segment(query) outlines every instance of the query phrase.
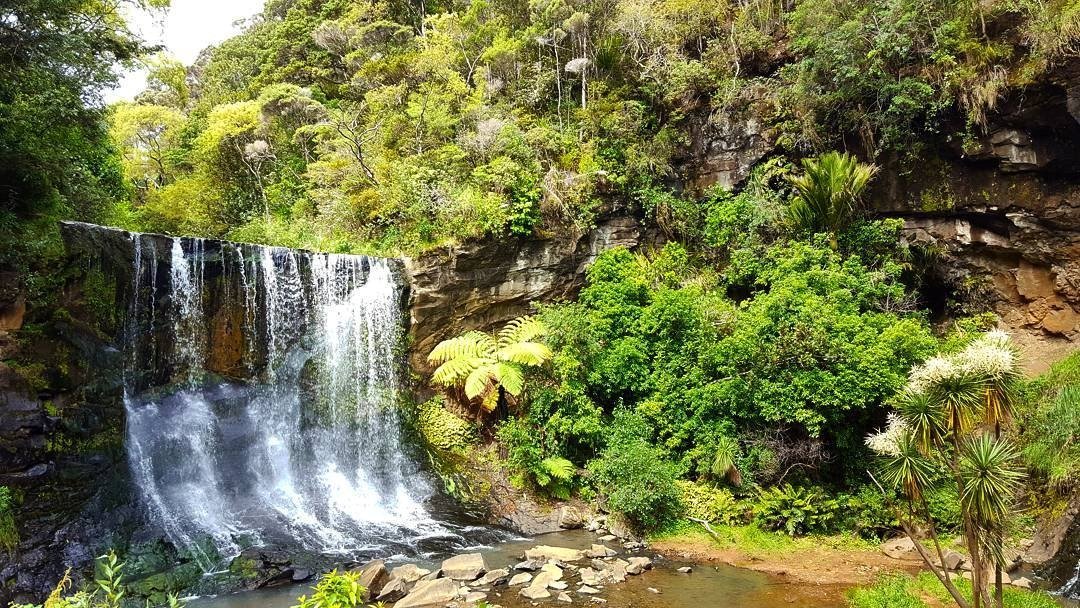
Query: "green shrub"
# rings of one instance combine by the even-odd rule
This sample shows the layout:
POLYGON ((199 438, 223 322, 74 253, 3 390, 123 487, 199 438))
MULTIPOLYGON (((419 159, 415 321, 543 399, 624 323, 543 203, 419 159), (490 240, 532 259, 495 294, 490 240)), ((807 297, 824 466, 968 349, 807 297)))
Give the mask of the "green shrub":
POLYGON ((298 598, 297 604, 291 608, 355 608, 363 604, 366 590, 359 582, 361 572, 345 572, 339 573, 334 569, 322 577, 314 589, 310 597, 305 595, 298 598))
POLYGON ((819 488, 802 488, 786 484, 781 487, 775 487, 761 491, 755 513, 755 520, 765 528, 785 531, 790 537, 812 533, 826 533, 834 530, 838 524, 844 508, 843 500, 830 497, 819 488))
POLYGON ((749 507, 736 499, 729 490, 721 488, 714 488, 703 484, 681 480, 677 482, 681 495, 681 500, 687 516, 718 524, 733 525, 747 523, 749 507))
POLYGON ((674 521, 682 510, 680 491, 676 482, 679 476, 678 468, 665 458, 661 451, 641 440, 607 448, 600 458, 589 463, 588 469, 592 474, 601 493, 607 496, 608 506, 613 510, 626 516, 634 526, 643 531, 656 530, 674 521))

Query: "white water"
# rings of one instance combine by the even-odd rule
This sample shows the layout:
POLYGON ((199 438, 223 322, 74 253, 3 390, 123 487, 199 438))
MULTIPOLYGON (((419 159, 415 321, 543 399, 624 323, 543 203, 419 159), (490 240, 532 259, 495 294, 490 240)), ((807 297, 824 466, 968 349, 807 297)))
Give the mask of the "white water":
POLYGON ((280 544, 322 552, 355 553, 388 546, 412 548, 422 539, 457 536, 428 513, 424 504, 433 491, 403 449, 398 412, 402 288, 386 260, 187 239, 172 239, 169 267, 158 273, 154 236, 135 234, 133 238, 137 268, 129 317, 130 346, 127 394, 127 448, 133 479, 149 517, 179 547, 193 547, 210 538, 222 556, 234 555, 245 544, 280 544), (243 364, 251 372, 245 382, 214 381, 208 373, 214 311, 206 310, 216 294, 242 308, 237 326, 225 331, 242 331, 243 364), (155 344, 155 331, 170 336, 169 344, 155 344))

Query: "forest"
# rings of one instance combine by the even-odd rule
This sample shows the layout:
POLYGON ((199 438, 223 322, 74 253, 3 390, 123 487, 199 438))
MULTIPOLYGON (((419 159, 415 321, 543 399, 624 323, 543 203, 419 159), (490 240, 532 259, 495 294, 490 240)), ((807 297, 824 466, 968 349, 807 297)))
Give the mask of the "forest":
MULTIPOLYGON (((212 238, 326 252, 412 258, 470 241, 503 243, 586 234, 605 216, 633 215, 652 235, 647 246, 606 250, 585 272, 584 287, 573 299, 541 303, 494 334, 474 330, 438 344, 416 384, 426 388, 401 406, 449 491, 468 503, 486 462, 539 500, 595 503, 655 538, 717 531, 752 547, 756 533, 836 538, 863 546, 901 533, 932 539, 938 557, 922 555, 933 578, 891 578, 850 595, 851 606, 919 606, 933 592, 960 606, 1043 605, 1046 596, 1001 595, 1003 557, 1044 520, 1064 511, 1080 481, 1080 355, 1070 356, 1034 378, 994 311, 963 284, 942 277, 943 248, 906 238, 903 219, 875 212, 872 202, 888 174, 919 175, 942 147, 976 156, 995 110, 1008 93, 1038 83, 1080 53, 1080 4, 1075 0, 727 0, 710 3, 676 0, 269 0, 236 36, 204 50, 193 65, 184 65, 130 31, 124 10, 165 11, 168 0, 0 0, 0 272, 17 278, 0 287, 26 296, 31 316, 56 304, 61 291, 59 219, 87 221, 139 232, 212 238), (731 180, 699 180, 694 133, 737 125, 770 144, 731 180), (146 88, 132 100, 106 105, 100 96, 124 65, 148 68, 146 88), (970 582, 955 582, 945 570, 943 547, 961 548, 974 564, 970 582)), ((18 542, 11 491, 0 485, 0 543, 10 551, 18 542)), ((13 366, 34 372, 30 362, 4 355, 13 366)))

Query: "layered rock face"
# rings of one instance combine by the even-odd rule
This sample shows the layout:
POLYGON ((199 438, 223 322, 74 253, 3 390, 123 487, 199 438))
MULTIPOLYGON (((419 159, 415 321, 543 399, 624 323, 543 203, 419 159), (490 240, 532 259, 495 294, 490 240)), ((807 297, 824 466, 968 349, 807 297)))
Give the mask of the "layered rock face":
POLYGON ((507 241, 494 239, 471 242, 405 261, 411 287, 410 362, 414 372, 428 371, 426 356, 441 340, 475 329, 491 330, 516 317, 530 313, 534 302, 549 302, 573 297, 584 284, 586 268, 604 251, 617 247, 633 248, 640 243, 644 232, 635 218, 616 215, 600 221, 595 228, 582 235, 557 235, 552 238, 507 241))
POLYGON ((913 171, 883 170, 874 202, 880 212, 905 218, 907 235, 915 242, 936 243, 946 254, 939 267, 945 278, 975 305, 981 304, 997 313, 1036 360, 1033 371, 1038 371, 1080 343, 1080 166, 1074 161, 1080 146, 1080 62, 1057 71, 1049 81, 1015 92, 1002 102, 983 136, 945 149, 913 171))

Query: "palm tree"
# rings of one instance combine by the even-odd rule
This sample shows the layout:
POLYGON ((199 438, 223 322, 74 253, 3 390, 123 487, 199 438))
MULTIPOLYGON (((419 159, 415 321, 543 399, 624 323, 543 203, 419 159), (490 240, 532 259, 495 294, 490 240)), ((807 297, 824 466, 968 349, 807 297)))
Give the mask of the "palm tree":
POLYGON ((850 224, 857 210, 862 194, 878 170, 876 166, 860 163, 852 155, 833 151, 816 158, 803 160, 804 175, 787 178, 798 193, 788 209, 789 220, 798 228, 815 233, 825 233, 829 235, 830 246, 834 250, 838 249, 838 234, 850 224))
POLYGON ((547 328, 542 321, 533 317, 520 317, 509 322, 495 335, 474 331, 443 341, 434 348, 428 357, 430 363, 439 365, 432 375, 433 382, 446 386, 463 385, 466 397, 471 401, 478 401, 484 411, 493 411, 504 395, 519 397, 524 390, 525 367, 542 365, 552 358, 551 348, 536 340, 547 334, 547 328))

